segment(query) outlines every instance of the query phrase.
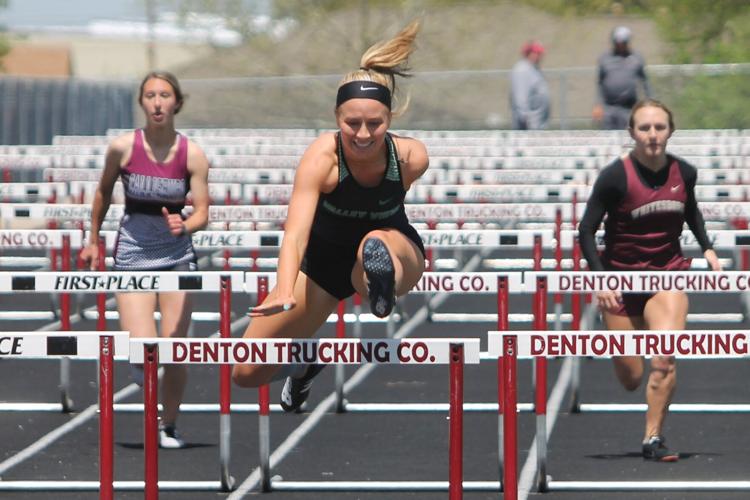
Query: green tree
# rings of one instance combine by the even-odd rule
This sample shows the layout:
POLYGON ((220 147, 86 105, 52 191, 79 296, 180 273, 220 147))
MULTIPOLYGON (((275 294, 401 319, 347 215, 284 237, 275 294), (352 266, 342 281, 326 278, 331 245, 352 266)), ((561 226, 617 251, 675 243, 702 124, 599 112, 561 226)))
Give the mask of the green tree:
MULTIPOLYGON (((617 2, 606 0, 521 0, 527 4, 558 15, 623 14, 651 17, 656 23, 663 38, 669 42, 672 48, 670 62, 676 64, 717 64, 750 62, 750 2, 742 0, 624 0, 617 2)), ((668 103, 674 109, 681 127, 696 128, 750 128, 750 115, 748 104, 750 97, 750 72, 745 69, 736 74, 701 74, 693 76, 674 74, 655 81, 658 97, 668 103)))
MULTIPOLYGON (((5 27, 0 25, 0 71, 4 71, 3 63, 3 59, 10 50, 10 44, 5 33, 5 27)), ((8 0, 0 0, 0 9, 7 8, 8 4, 8 0)))
MULTIPOLYGON (((675 50, 671 61, 678 63, 701 63, 706 64, 729 63, 750 63, 750 3, 745 0, 716 0, 709 2, 694 0, 661 0, 655 17, 663 37, 671 42, 675 50)), ((677 91, 673 104, 683 126, 694 128, 750 128, 750 72, 746 69, 735 74, 702 74, 688 80, 682 85, 676 85, 677 91)))

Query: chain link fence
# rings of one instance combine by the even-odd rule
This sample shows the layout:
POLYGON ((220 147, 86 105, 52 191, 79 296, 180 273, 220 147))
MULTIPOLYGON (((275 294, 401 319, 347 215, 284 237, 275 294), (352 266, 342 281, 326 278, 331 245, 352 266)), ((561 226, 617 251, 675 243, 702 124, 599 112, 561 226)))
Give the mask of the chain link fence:
MULTIPOLYGON (((336 89, 341 75, 192 79, 181 81, 188 99, 177 120, 179 127, 303 128, 334 129, 334 106, 336 89)), ((49 80, 0 77, 0 144, 48 144, 54 134, 102 134, 109 128, 130 128, 142 122, 141 112, 134 100, 138 81, 108 83, 74 80, 49 80)), ((509 90, 509 70, 489 70, 485 71, 450 71, 417 73, 413 78, 399 80, 400 96, 409 98, 409 108, 404 115, 395 119, 394 127, 401 129, 447 130, 504 129, 510 127, 509 90)), ((674 111, 678 128, 750 128, 750 64, 647 66, 647 72, 656 98, 665 101, 674 111)), ((545 69, 552 100, 550 129, 587 129, 596 127, 590 118, 595 98, 595 67, 545 69)))

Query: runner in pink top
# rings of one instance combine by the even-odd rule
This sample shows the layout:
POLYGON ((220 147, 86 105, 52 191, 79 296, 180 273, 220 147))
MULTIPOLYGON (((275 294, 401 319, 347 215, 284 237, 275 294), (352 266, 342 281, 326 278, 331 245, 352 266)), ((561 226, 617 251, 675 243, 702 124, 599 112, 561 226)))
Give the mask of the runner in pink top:
MULTIPOLYGON (((139 101, 146 118, 146 127, 115 138, 108 148, 103 173, 93 201, 90 239, 81 256, 90 263, 92 270, 97 268, 100 257, 98 252, 99 230, 109 207, 113 188, 118 177, 122 178, 126 196, 126 212, 121 221, 115 253, 115 270, 195 270, 195 255, 191 241, 191 234, 205 227, 208 221, 208 161, 199 146, 176 132, 173 116, 178 113, 184 101, 179 81, 169 72, 153 72, 146 75, 140 86, 139 101), (187 218, 181 213, 189 190, 192 198, 192 213, 187 218)), ((191 321, 192 306, 189 295, 183 292, 143 293, 116 293, 121 327, 135 337, 157 337, 157 330, 154 315, 157 305, 161 313, 161 337, 185 337, 191 321)), ((186 365, 166 365, 160 393, 164 410, 161 417, 160 446, 168 448, 180 448, 186 445, 177 432, 175 425, 187 378, 186 365)), ((133 370, 133 378, 142 384, 143 368, 133 370)))

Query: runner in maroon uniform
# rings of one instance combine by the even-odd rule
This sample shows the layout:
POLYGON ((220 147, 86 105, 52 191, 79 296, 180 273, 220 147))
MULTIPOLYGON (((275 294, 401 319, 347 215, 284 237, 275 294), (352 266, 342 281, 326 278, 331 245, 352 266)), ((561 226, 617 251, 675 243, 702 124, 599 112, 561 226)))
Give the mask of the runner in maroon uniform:
MULTIPOLYGON (((711 269, 720 271, 720 264, 706 233, 703 219, 695 199, 696 169, 684 161, 666 153, 667 142, 674 130, 672 113, 666 106, 656 100, 644 100, 634 106, 629 119, 629 132, 635 143, 633 152, 602 170, 595 183, 579 228, 581 248, 592 271, 655 270, 687 270, 691 261, 683 257, 679 240, 685 221, 694 234, 711 269), (596 250, 595 233, 605 214, 605 248, 601 257, 596 250)), ((653 294, 623 294, 606 291, 596 294, 604 322, 609 330, 680 330, 685 328, 688 309, 688 298, 685 292, 664 291, 653 294)), ((674 357, 653 357, 646 391, 647 409, 643 451, 644 458, 659 461, 676 461, 680 456, 666 447, 661 431, 676 384, 676 370, 674 357)), ((616 375, 626 389, 634 390, 640 385, 644 371, 643 357, 613 357, 616 375)))

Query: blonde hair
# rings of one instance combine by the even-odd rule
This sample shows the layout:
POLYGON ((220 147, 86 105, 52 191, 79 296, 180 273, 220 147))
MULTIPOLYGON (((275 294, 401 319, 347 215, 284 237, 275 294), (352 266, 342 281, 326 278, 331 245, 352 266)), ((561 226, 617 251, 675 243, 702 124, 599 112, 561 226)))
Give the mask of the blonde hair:
MULTIPOLYGON (((395 76, 407 77, 411 76, 408 59, 411 54, 416 48, 414 43, 422 23, 418 19, 411 22, 390 40, 379 42, 369 48, 361 57, 359 69, 346 74, 339 83, 339 87, 352 81, 371 81, 387 87, 395 99, 396 91, 395 76)), ((405 102, 392 112, 394 116, 400 115, 407 109, 409 100, 408 95, 405 102)))

